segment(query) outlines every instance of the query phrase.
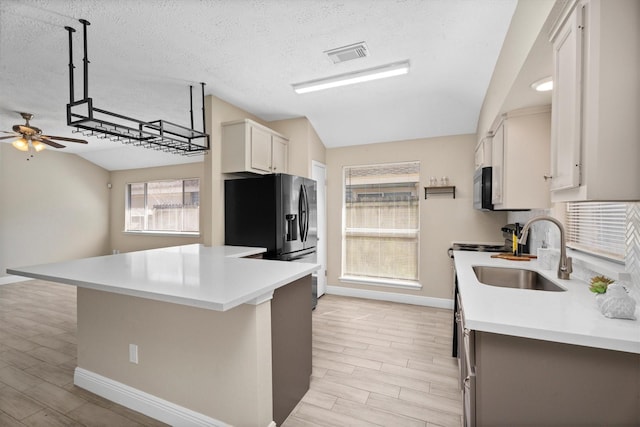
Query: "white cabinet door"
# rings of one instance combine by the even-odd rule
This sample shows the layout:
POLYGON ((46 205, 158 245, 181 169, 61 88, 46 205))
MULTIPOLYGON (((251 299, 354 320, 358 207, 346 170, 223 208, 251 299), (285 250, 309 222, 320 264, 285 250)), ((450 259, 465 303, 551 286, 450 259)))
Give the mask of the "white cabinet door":
POLYGON ((267 172, 271 172, 271 134, 263 129, 253 126, 250 129, 251 151, 251 168, 267 172))
POLYGON ((495 130, 492 142, 492 202, 494 205, 503 203, 504 170, 504 123, 501 123, 497 129, 495 130))
POLYGON ((551 191, 573 188, 580 186, 580 165, 582 137, 582 72, 583 68, 582 59, 582 14, 583 8, 579 6, 574 9, 563 27, 558 33, 553 44, 554 66, 554 77, 551 148, 551 191))
POLYGON ((638 167, 640 156, 640 105, 638 91, 640 71, 640 7, 640 1, 574 0, 567 3, 550 35, 554 59, 554 78, 551 170, 551 197, 554 202, 579 201, 640 201, 640 171, 638 167))
POLYGON ((482 138, 480 142, 477 146, 475 152, 475 168, 476 170, 483 167, 492 166, 492 141, 493 135, 491 132, 490 134, 482 138))
POLYGON ((271 170, 274 173, 287 173, 288 169, 287 167, 288 153, 288 145, 287 140, 276 135, 273 135, 271 143, 272 144, 271 149, 272 153, 271 170))

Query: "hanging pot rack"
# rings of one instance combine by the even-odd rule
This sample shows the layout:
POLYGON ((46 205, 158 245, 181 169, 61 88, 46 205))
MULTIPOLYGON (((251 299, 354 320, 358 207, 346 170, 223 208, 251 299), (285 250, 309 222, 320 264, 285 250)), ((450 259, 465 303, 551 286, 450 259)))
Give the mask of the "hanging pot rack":
POLYGON ((74 133, 81 133, 86 136, 96 136, 103 139, 108 138, 113 141, 157 150, 170 153, 184 155, 193 155, 206 154, 210 148, 210 137, 206 132, 204 83, 200 83, 202 99, 202 131, 193 129, 193 86, 190 86, 190 110, 191 128, 179 125, 163 120, 143 121, 94 107, 92 98, 88 97, 88 66, 89 62, 87 52, 87 26, 91 24, 85 19, 78 20, 83 26, 84 57, 83 62, 83 99, 75 100, 73 52, 73 33, 77 30, 66 25, 69 37, 69 69, 70 101, 67 105, 67 125, 75 128, 74 133))

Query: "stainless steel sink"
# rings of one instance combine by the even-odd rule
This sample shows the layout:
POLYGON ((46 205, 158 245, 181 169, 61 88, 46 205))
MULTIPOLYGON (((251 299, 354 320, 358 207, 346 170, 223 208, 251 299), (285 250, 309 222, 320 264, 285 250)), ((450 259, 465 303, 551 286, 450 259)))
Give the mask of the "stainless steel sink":
POLYGON ((479 282, 488 285, 502 287, 559 292, 566 290, 551 281, 536 272, 532 270, 516 268, 507 268, 484 266, 472 266, 474 272, 479 282))

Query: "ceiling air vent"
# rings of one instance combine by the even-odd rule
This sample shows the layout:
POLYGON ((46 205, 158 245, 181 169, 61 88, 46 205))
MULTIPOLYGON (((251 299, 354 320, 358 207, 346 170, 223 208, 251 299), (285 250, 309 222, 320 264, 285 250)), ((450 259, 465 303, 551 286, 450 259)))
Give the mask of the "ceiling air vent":
POLYGON ((328 55, 329 59, 335 64, 336 64, 351 60, 361 58, 368 56, 368 50, 364 41, 357 43, 341 47, 325 51, 324 53, 328 55))

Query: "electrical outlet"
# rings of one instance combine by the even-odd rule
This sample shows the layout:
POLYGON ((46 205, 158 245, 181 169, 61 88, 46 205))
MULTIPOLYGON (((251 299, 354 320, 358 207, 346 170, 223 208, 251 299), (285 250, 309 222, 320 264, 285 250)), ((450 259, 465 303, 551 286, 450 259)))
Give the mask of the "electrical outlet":
POLYGON ((129 347, 129 360, 131 363, 138 364, 138 346, 135 344, 130 344, 129 347))

